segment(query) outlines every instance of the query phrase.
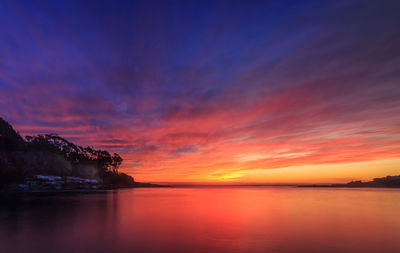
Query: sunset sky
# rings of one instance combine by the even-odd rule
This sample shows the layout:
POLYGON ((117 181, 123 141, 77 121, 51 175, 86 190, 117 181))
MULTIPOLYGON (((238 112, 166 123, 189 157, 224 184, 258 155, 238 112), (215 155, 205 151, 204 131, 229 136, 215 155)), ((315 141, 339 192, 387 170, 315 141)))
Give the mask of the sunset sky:
POLYGON ((119 153, 124 159, 122 170, 139 181, 207 183, 290 183, 339 182, 400 174, 400 1, 312 1, 142 1, 0 1, 0 116, 11 123, 21 134, 57 133, 73 142, 119 153))

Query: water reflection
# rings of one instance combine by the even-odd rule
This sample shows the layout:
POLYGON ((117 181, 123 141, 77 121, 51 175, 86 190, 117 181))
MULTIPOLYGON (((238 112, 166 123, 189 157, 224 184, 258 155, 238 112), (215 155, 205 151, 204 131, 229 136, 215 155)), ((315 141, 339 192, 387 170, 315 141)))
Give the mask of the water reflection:
POLYGON ((397 242, 397 237, 400 233, 400 190, 370 189, 310 189, 265 187, 257 188, 191 188, 118 190, 99 194, 80 194, 37 196, 25 196, 0 203, 0 234, 1 252, 247 252, 400 252, 400 246, 397 242))

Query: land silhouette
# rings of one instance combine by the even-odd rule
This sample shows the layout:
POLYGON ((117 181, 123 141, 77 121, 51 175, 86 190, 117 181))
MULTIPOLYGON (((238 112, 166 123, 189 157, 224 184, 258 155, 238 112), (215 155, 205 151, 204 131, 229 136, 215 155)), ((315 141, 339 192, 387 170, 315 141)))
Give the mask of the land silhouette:
POLYGON ((400 175, 396 176, 388 176, 379 178, 375 178, 371 181, 364 182, 360 181, 352 181, 348 183, 344 184, 340 184, 320 185, 315 185, 317 184, 311 185, 299 185, 299 187, 365 187, 386 188, 400 188, 400 175))
POLYGON ((123 161, 122 157, 118 153, 111 154, 105 150, 98 150, 91 147, 83 147, 75 144, 67 140, 56 134, 48 134, 22 137, 9 123, 0 117, 0 190, 20 190, 24 191, 59 190, 98 189, 104 189, 128 187, 145 187, 160 186, 152 184, 136 182, 133 177, 119 171, 119 169, 123 161))

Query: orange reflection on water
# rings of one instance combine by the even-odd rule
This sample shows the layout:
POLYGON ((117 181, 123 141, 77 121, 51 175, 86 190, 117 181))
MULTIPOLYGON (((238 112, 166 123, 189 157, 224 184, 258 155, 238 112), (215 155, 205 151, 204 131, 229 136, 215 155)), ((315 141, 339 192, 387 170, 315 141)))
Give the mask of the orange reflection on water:
POLYGON ((50 196, 37 199, 30 197, 7 207, 3 205, 0 209, 0 241, 5 252, 45 252, 49 251, 70 252, 218 252, 400 252, 400 246, 397 242, 397 237, 400 233, 400 190, 374 189, 309 189, 290 187, 193 187, 191 188, 149 189, 122 190, 101 194, 50 196))

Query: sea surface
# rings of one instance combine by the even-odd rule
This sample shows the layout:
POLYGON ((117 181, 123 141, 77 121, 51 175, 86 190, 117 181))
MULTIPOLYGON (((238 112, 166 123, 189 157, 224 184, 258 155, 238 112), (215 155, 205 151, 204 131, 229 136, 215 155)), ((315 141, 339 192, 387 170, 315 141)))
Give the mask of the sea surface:
POLYGON ((116 190, 103 193, 79 194, 65 194, 24 196, 0 202, 0 252, 139 252, 260 252, 264 253, 273 252, 325 252, 400 253, 400 189, 367 189, 273 187, 180 187, 178 188, 149 188, 116 190))

